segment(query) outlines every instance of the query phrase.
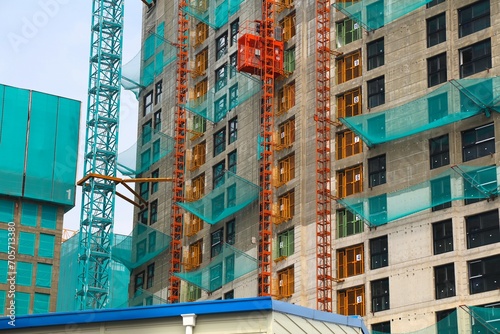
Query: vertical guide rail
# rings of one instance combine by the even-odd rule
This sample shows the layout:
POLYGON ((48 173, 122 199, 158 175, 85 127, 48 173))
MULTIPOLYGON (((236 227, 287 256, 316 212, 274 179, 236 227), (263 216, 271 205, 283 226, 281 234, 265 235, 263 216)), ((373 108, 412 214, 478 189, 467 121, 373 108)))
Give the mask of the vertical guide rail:
POLYGON ((176 85, 177 93, 177 107, 174 120, 175 124, 174 134, 175 142, 174 154, 173 189, 172 206, 171 235, 172 239, 171 250, 171 263, 169 279, 169 294, 168 299, 170 303, 175 303, 179 302, 180 294, 180 279, 173 274, 181 271, 182 243, 182 228, 183 220, 181 209, 176 203, 183 201, 184 197, 185 146, 185 141, 187 132, 186 125, 186 112, 182 105, 187 102, 188 84, 188 40, 189 22, 186 15, 182 9, 187 6, 186 0, 179 0, 178 9, 178 34, 177 79, 176 85))
MULTIPOLYGON (((91 46, 89 74, 88 101, 84 163, 84 176, 93 173, 105 176, 116 177, 116 167, 120 93, 123 32, 123 16, 124 4, 123 0, 94 0, 92 7, 91 46)), ((110 286, 110 269, 116 185, 112 180, 90 177, 82 187, 82 200, 79 242, 79 268, 77 298, 79 310, 107 308, 110 286)))
POLYGON ((274 128, 274 107, 273 103, 274 95, 274 8, 274 0, 263 0, 262 15, 262 33, 261 33, 263 61, 262 67, 263 93, 262 99, 261 126, 263 141, 263 149, 260 170, 261 187, 260 202, 259 248, 259 259, 258 296, 271 296, 272 268, 272 206, 273 198, 272 177, 273 155, 272 137, 274 128))
POLYGON ((316 112, 315 116, 316 126, 316 160, 317 164, 316 185, 317 241, 316 253, 317 271, 317 310, 332 312, 332 288, 331 281, 332 277, 331 258, 331 197, 330 182, 331 178, 330 163, 330 82, 330 51, 329 47, 330 39, 330 11, 329 0, 316 0, 316 36, 317 40, 316 61, 316 112))

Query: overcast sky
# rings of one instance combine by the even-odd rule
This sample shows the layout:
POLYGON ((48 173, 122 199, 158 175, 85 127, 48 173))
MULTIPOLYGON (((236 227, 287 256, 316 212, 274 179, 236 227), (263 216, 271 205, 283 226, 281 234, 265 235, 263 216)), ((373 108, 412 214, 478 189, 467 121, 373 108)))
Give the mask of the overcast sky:
MULTIPOLYGON (((84 126, 86 115, 90 46, 90 32, 92 0, 0 0, 0 83, 12 86, 48 93, 82 101, 79 157, 77 179, 82 177, 84 141, 84 126)), ((125 64, 136 55, 140 47, 142 2, 138 0, 125 0, 125 11, 123 60, 125 64)), ((137 102, 134 95, 127 91, 122 91, 121 98, 119 152, 129 148, 135 141, 137 117, 137 102)), ((115 221, 115 233, 128 234, 132 226, 132 206, 117 197, 115 221)), ((76 206, 65 215, 64 228, 79 230, 81 191, 77 189, 76 206)))

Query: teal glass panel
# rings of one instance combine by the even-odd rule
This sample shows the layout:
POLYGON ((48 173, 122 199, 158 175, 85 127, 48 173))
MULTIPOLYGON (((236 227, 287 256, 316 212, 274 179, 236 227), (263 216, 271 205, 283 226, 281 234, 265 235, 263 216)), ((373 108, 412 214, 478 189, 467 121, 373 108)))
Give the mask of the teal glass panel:
POLYGON ((53 258, 54 254, 55 240, 55 236, 53 235, 44 234, 40 234, 40 239, 38 252, 38 256, 41 257, 49 258, 53 258))
POLYGON ((51 287, 52 269, 52 265, 50 264, 38 263, 37 265, 36 280, 36 286, 38 287, 49 288, 51 287))
POLYGON ((16 283, 17 285, 26 286, 31 286, 32 284, 33 263, 23 262, 17 262, 16 267, 17 274, 16 277, 16 283))
POLYGON ((29 313, 30 302, 31 300, 31 295, 28 293, 20 292, 16 292, 15 295, 16 315, 16 316, 21 315, 25 315, 29 313))
MULTIPOLYGON (((6 284, 9 270, 8 269, 8 261, 6 260, 0 260, 0 284, 6 284)), ((0 307, 0 311, 2 310, 0 307)))
POLYGON ((25 226, 36 227, 37 223, 38 206, 37 204, 29 203, 23 203, 22 206, 21 221, 20 219, 21 225, 25 226))
POLYGON ((34 297, 34 301, 33 314, 48 313, 49 311, 50 300, 50 296, 49 294, 35 293, 34 297))
POLYGON ((4 223, 13 222, 14 220, 14 202, 8 200, 0 199, 0 223, 4 223))
POLYGON ((34 233, 24 232, 20 232, 19 237, 19 241, 18 250, 19 254, 29 255, 34 256, 35 246, 35 240, 36 236, 34 233))
POLYGON ((8 251, 8 230, 0 229, 0 253, 7 253, 8 251))
POLYGON ((55 230, 57 225, 57 208, 52 206, 43 206, 42 208, 41 223, 41 227, 55 230))

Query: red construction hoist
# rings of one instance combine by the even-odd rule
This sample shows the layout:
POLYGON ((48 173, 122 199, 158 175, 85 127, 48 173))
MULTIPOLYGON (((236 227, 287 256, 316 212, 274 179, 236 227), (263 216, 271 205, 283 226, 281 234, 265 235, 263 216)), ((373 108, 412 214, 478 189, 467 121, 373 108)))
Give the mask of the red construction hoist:
POLYGON ((330 182, 331 178, 330 163, 330 127, 331 123, 330 114, 330 58, 331 54, 329 46, 330 40, 330 13, 329 0, 316 0, 316 36, 317 40, 316 61, 316 89, 317 99, 315 119, 316 123, 316 159, 317 163, 316 178, 316 195, 317 233, 316 237, 317 287, 317 310, 332 312, 332 267, 331 244, 331 197, 330 182))
POLYGON ((182 9, 187 6, 186 0, 180 0, 178 6, 178 38, 177 49, 177 81, 176 85, 177 93, 177 107, 174 120, 175 124, 174 135, 175 142, 174 155, 173 186, 171 232, 171 263, 169 279, 169 287, 170 289, 168 299, 170 303, 175 303, 179 302, 180 294, 180 279, 173 274, 181 271, 182 243, 182 232, 183 216, 179 206, 175 204, 184 200, 185 141, 187 132, 186 123, 186 110, 181 106, 187 102, 188 86, 188 40, 189 22, 186 15, 182 9))

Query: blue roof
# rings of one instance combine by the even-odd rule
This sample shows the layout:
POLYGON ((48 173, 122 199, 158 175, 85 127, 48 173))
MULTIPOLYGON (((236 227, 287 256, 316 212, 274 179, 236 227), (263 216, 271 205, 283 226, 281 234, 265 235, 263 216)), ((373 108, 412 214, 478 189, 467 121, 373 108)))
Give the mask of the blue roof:
POLYGON ((15 327, 10 326, 8 317, 0 318, 0 329, 21 329, 72 324, 93 323, 150 319, 159 318, 178 317, 182 314, 193 313, 199 315, 211 315, 225 313, 264 311, 274 311, 289 314, 320 321, 361 328, 364 333, 369 333, 360 317, 351 317, 319 311, 288 303, 273 300, 269 297, 256 297, 248 298, 224 300, 215 300, 185 303, 156 305, 115 309, 93 310, 39 314, 16 316, 15 321, 15 327))

